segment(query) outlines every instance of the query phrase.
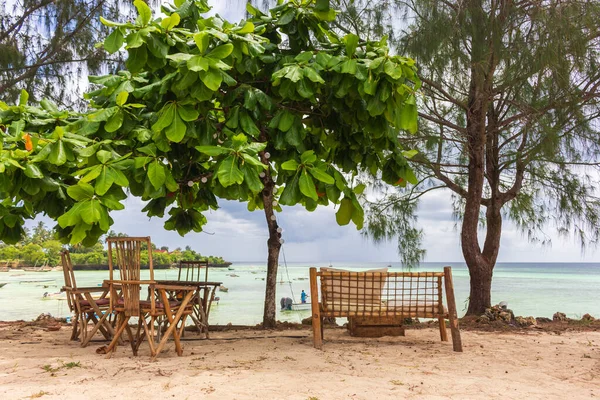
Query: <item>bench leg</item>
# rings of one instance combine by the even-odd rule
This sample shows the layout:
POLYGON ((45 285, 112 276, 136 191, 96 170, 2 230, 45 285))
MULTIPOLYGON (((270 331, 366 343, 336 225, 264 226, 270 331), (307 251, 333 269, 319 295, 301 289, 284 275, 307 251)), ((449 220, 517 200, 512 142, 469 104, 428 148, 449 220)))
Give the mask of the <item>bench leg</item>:
POLYGON ((318 300, 318 290, 317 281, 316 268, 312 267, 309 270, 310 279, 311 299, 312 322, 313 336, 314 347, 318 349, 322 349, 323 340, 322 321, 320 310, 320 306, 318 300))
POLYGON ((457 352, 462 352, 462 343, 459 328, 456 306, 454 294, 454 289, 451 271, 451 267, 444 267, 446 296, 447 298, 448 316, 453 344, 453 350, 457 352))
POLYGON ((445 319, 444 317, 440 317, 438 318, 441 341, 445 342, 448 341, 448 337, 446 328, 445 319))
POLYGON ((319 314, 313 314, 312 321, 313 335, 313 339, 314 347, 318 349, 322 349, 323 340, 322 339, 323 337, 322 332, 322 320, 319 314))

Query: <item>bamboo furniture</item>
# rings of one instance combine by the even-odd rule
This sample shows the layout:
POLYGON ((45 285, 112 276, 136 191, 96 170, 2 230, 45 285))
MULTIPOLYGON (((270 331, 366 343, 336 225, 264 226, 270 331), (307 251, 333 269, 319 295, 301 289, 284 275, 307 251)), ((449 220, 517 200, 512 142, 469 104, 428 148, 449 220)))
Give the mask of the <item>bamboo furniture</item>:
POLYGON ((69 251, 61 251, 62 264, 65 283, 62 290, 66 292, 68 305, 70 310, 74 315, 72 322, 73 329, 72 331, 71 340, 76 340, 80 337, 81 347, 86 347, 95 334, 99 331, 107 340, 111 340, 114 334, 114 330, 109 320, 110 313, 110 302, 107 296, 109 292, 108 287, 78 287, 77 285, 69 251), (94 293, 100 293, 100 297, 96 299, 91 295, 94 293), (91 322, 93 328, 88 332, 88 328, 91 322))
POLYGON ((449 319, 454 351, 462 352, 462 345, 458 323, 451 269, 445 266, 443 272, 353 272, 340 270, 322 269, 318 271, 313 266, 310 270, 310 284, 312 300, 312 320, 314 347, 321 349, 323 342, 323 318, 330 317, 364 318, 385 321, 396 321, 400 324, 407 318, 437 318, 439 323, 441 341, 448 341, 445 319, 449 319), (443 305, 443 293, 445 289, 447 308, 443 305))
POLYGON ((180 357, 183 353, 180 337, 184 327, 186 317, 192 313, 192 307, 190 302, 196 288, 192 286, 178 285, 166 285, 158 284, 154 279, 154 274, 152 256, 152 246, 150 237, 107 238, 108 247, 110 302, 111 309, 117 313, 117 326, 115 336, 106 350, 109 358, 115 350, 120 337, 125 331, 128 335, 133 354, 137 355, 140 344, 145 339, 148 343, 153 361, 163 349, 169 337, 173 335, 176 351, 180 357), (150 276, 148 280, 142 280, 140 275, 141 267, 141 253, 147 250, 150 276), (167 327, 159 342, 155 344, 155 322, 162 321, 166 322, 167 327), (182 301, 169 301, 167 291, 177 290, 183 293, 182 301), (143 284, 148 286, 148 300, 139 299, 143 284), (130 318, 138 318, 137 330, 134 334, 129 324, 130 318), (120 280, 115 280, 113 275, 115 266, 119 268, 120 280), (117 297, 117 290, 121 290, 122 296, 117 297))
POLYGON ((189 285, 196 286, 197 289, 192 301, 194 311, 190 316, 196 326, 199 334, 204 334, 207 340, 209 337, 209 326, 208 319, 210 312, 210 308, 215 296, 216 288, 222 284, 222 282, 208 282, 208 274, 209 264, 208 260, 203 261, 197 260, 179 260, 178 281, 159 281, 160 283, 171 284, 185 283, 189 285), (204 268, 204 274, 201 273, 204 268))

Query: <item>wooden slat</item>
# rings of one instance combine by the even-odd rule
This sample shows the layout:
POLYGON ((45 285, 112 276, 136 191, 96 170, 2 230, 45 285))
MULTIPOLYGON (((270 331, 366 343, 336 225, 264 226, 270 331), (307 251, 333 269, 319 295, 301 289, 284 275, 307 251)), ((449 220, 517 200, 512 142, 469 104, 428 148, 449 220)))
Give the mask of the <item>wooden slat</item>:
POLYGON ((452 278, 451 267, 444 267, 445 283, 446 295, 447 299, 448 315, 448 319, 449 319, 454 351, 462 352, 462 342, 459 329, 457 313, 455 301, 453 281, 452 278))

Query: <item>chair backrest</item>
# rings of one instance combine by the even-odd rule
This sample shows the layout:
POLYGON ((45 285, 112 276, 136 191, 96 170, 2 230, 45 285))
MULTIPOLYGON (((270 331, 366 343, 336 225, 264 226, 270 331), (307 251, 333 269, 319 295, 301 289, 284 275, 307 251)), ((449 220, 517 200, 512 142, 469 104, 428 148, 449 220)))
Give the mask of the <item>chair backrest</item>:
POLYGON ((65 285, 64 283, 64 287, 67 293, 67 302, 70 310, 74 311, 75 306, 73 296, 70 289, 77 289, 75 277, 69 251, 63 250, 61 253, 61 259, 65 285))
POLYGON ((208 260, 203 261, 199 261, 195 260, 191 261, 180 260, 179 263, 178 280, 180 281, 197 282, 202 281, 201 274, 202 267, 205 269, 204 278, 204 282, 208 282, 208 260))
POLYGON ((154 281, 154 276, 152 254, 152 246, 150 237, 113 237, 107 239, 108 249, 109 274, 110 280, 114 280, 114 268, 118 267, 120 275, 122 298, 124 304, 125 314, 129 316, 140 316, 140 303, 139 305, 141 287, 139 282, 141 281, 141 255, 144 250, 144 244, 147 249, 148 255, 148 264, 150 276, 150 280, 154 281))
POLYGON ((356 272, 326 269, 322 269, 314 275, 319 276, 321 281, 321 307, 323 316, 342 317, 366 316, 407 317, 419 315, 423 317, 432 316, 444 313, 442 298, 442 280, 445 272, 356 272))

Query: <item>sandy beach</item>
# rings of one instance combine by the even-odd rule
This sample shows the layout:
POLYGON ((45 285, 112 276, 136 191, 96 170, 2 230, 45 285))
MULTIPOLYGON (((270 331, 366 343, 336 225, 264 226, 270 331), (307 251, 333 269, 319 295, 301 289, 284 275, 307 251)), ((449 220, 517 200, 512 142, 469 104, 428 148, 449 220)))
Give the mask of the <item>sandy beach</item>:
POLYGON ((386 337, 377 339, 353 338, 343 329, 326 329, 323 352, 312 348, 311 331, 307 328, 277 331, 243 330, 212 333, 210 340, 201 340, 188 332, 184 345, 184 357, 177 357, 171 343, 155 362, 150 362, 148 348, 142 344, 140 357, 133 357, 129 346, 121 346, 110 360, 94 351, 104 344, 98 340, 85 349, 69 339, 70 327, 64 326, 58 331, 52 332, 32 323, 0 323, 0 399, 42 398, 47 399, 113 398, 134 399, 150 398, 205 399, 392 399, 405 398, 428 399, 524 399, 587 399, 600 396, 600 331, 551 332, 532 329, 513 332, 489 332, 462 330, 464 353, 453 353, 451 343, 440 343, 437 329, 408 329, 405 337, 386 337))

